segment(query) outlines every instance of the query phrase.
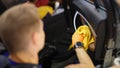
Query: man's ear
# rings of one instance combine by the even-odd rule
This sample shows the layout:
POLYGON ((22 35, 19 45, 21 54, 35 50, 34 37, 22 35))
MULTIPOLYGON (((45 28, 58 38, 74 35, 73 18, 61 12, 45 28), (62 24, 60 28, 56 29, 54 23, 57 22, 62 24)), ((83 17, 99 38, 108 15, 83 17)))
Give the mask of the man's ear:
POLYGON ((33 44, 35 44, 36 46, 37 42, 37 33, 34 32, 32 35, 32 40, 33 44))

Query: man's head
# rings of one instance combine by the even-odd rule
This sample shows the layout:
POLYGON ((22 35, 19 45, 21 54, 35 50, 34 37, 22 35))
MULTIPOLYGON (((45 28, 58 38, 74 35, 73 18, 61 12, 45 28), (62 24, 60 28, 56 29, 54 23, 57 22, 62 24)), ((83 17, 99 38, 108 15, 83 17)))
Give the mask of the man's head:
POLYGON ((28 52, 38 52, 43 48, 45 36, 44 37, 43 24, 42 22, 39 18, 37 10, 35 6, 31 4, 21 4, 23 5, 19 5, 12 8, 6 11, 0 18, 0 31, 1 37, 5 45, 10 53, 25 52, 25 51, 28 52))

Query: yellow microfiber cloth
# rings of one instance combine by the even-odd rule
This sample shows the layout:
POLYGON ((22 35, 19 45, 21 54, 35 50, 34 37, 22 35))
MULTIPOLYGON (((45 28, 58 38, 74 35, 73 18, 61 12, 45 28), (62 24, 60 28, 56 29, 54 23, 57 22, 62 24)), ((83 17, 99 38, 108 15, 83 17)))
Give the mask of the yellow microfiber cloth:
MULTIPOLYGON (((94 43, 95 41, 95 40, 92 34, 91 33, 91 32, 88 26, 87 25, 83 25, 79 27, 78 28, 74 34, 73 34, 72 38, 76 36, 74 35, 78 35, 78 37, 75 38, 81 38, 79 36, 82 35, 83 36, 83 40, 82 41, 78 41, 78 42, 82 42, 84 46, 85 50, 87 50, 90 44, 94 43)), ((74 46, 70 45, 69 50, 74 46)), ((75 39, 72 39, 72 43, 74 40, 75 39)))
POLYGON ((48 6, 41 6, 38 8, 38 12, 40 19, 43 19, 47 14, 48 13, 53 14, 54 11, 52 7, 48 6))

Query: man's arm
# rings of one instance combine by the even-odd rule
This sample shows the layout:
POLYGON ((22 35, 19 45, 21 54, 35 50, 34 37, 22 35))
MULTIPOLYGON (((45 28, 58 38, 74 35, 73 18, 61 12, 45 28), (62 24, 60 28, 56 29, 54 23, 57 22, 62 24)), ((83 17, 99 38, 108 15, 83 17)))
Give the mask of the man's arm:
POLYGON ((79 49, 79 47, 75 49, 76 53, 77 56, 80 63, 81 64, 72 64, 65 67, 66 68, 95 68, 93 63, 88 55, 84 49, 85 48, 80 47, 79 49))
POLYGON ((86 51, 87 48, 88 50, 89 44, 90 42, 91 44, 91 40, 93 43, 93 40, 89 39, 90 35, 91 37, 90 31, 88 27, 84 25, 85 26, 80 26, 72 36, 72 45, 74 48, 77 56, 80 63, 81 64, 73 64, 66 67, 67 68, 95 68, 93 63, 89 56, 88 55, 86 51), (87 41, 88 42, 83 42, 83 41, 87 41), (86 46, 84 45, 87 44, 86 46))
POLYGON ((75 49, 76 53, 77 56, 80 63, 80 64, 84 64, 88 66, 90 67, 88 68, 94 68, 94 65, 92 61, 84 49, 85 48, 80 47, 79 49, 79 47, 75 49))

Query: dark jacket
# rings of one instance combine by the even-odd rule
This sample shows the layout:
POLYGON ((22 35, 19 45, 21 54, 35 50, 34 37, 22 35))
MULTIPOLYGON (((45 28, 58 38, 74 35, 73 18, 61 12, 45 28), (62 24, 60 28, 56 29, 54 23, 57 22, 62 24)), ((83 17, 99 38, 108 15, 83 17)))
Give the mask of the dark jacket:
POLYGON ((0 68, 42 68, 38 65, 30 64, 23 64, 11 65, 8 58, 4 56, 1 56, 0 54, 0 68))

